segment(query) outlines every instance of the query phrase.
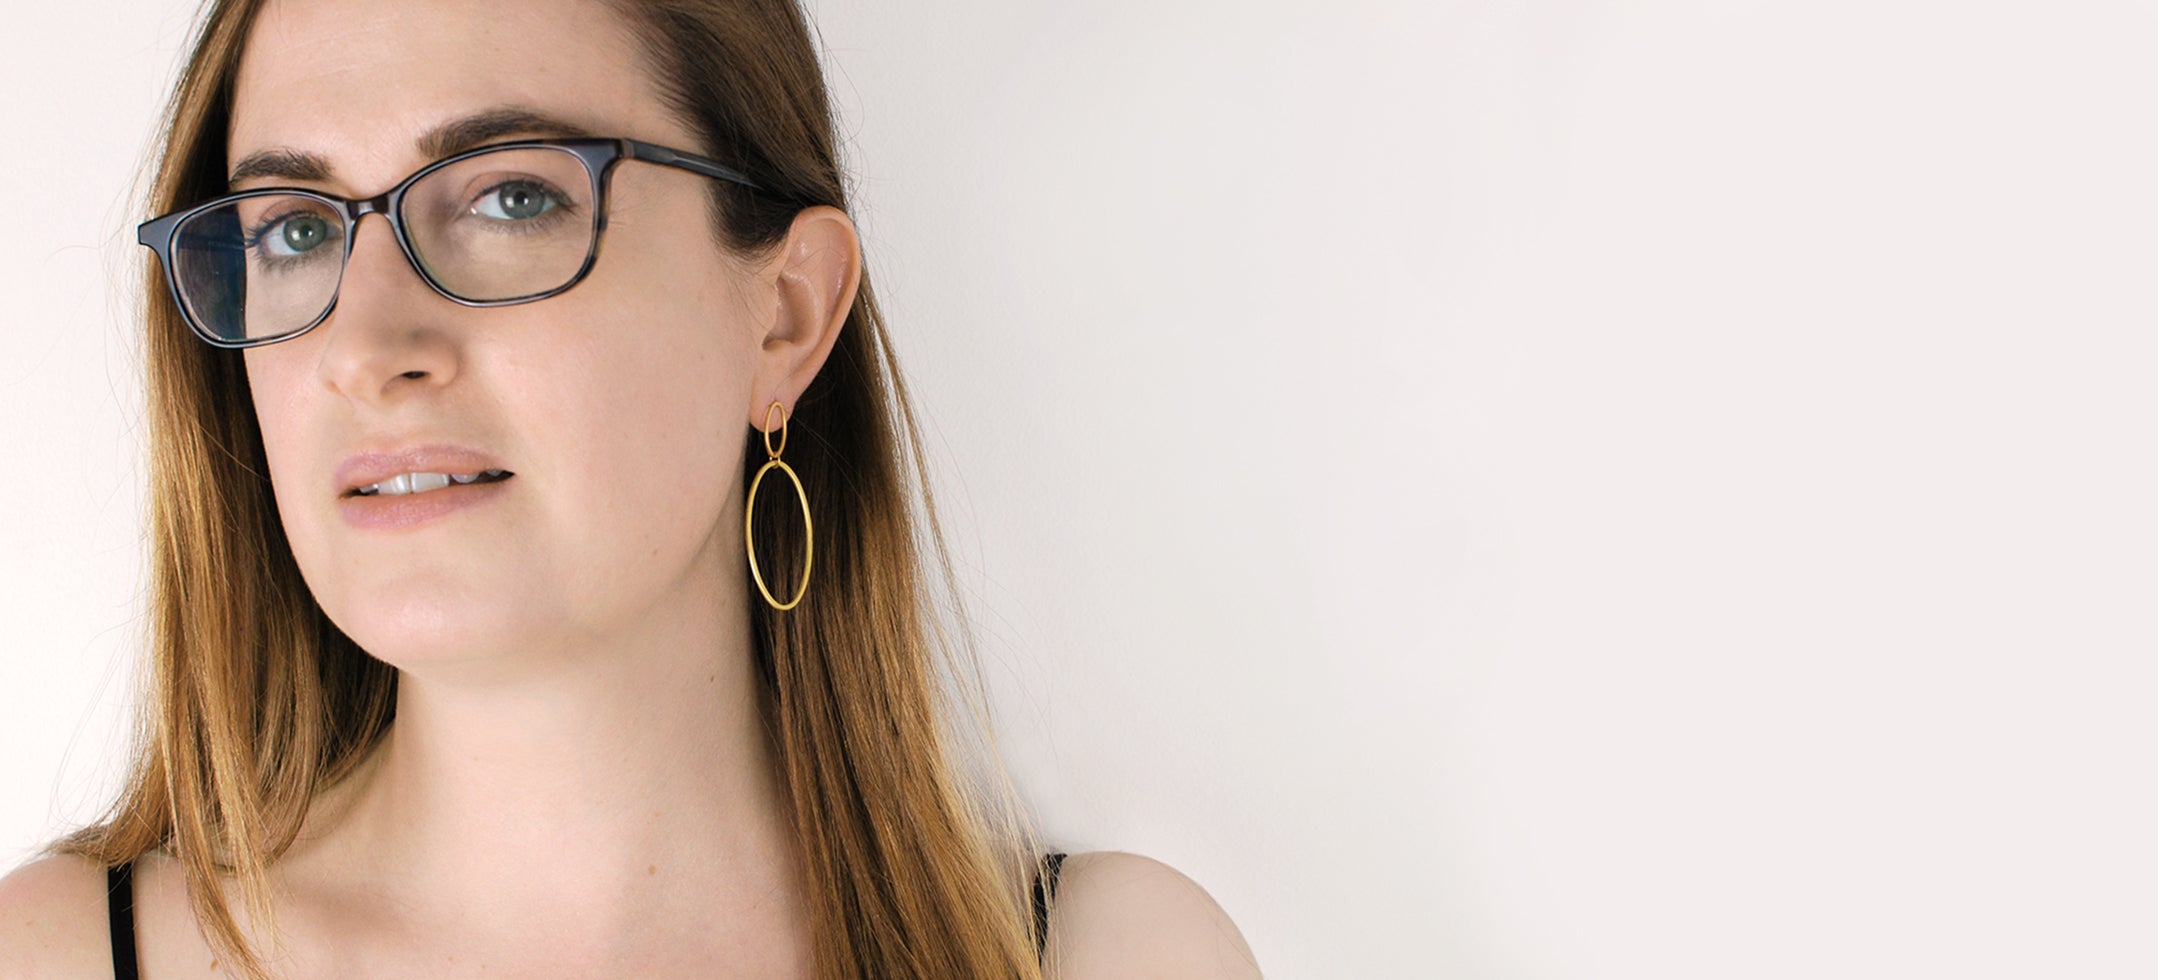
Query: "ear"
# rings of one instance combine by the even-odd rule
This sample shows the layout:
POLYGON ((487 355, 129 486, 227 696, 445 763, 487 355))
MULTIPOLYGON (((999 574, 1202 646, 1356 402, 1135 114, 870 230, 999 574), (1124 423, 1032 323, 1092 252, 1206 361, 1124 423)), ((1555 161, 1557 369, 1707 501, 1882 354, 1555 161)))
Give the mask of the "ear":
MULTIPOLYGON (((796 214, 785 240, 755 279, 770 289, 768 309, 774 311, 755 354, 757 366, 748 408, 752 427, 764 431, 769 404, 779 400, 790 415, 798 398, 825 363, 851 311, 861 275, 862 263, 857 232, 850 218, 837 208, 818 204, 796 214)), ((778 428, 781 416, 772 412, 770 426, 778 428)))

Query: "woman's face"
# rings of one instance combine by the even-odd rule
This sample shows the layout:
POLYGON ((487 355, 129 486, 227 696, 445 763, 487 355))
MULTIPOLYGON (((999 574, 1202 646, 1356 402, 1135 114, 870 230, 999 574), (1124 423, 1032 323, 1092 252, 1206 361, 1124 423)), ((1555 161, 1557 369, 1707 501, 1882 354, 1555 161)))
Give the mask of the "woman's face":
MULTIPOLYGON (((599 262, 578 286, 553 298, 502 308, 466 308, 434 294, 402 256, 385 220, 360 221, 334 313, 307 335, 244 353, 283 526, 312 594, 340 628, 376 656, 403 667, 511 652, 541 656, 621 639, 675 602, 682 609, 741 575, 722 556, 741 557, 740 516, 731 510, 762 337, 775 305, 752 268, 721 253, 707 222, 707 178, 648 163, 624 162, 615 169, 599 262), (402 498, 352 498, 348 464, 356 455, 458 446, 515 475, 496 485, 457 486, 402 498), (392 504, 415 506, 430 499, 462 505, 407 526, 369 526, 392 504)), ((373 197, 433 159, 419 145, 426 133, 491 110, 516 109, 558 119, 598 135, 632 137, 695 151, 699 141, 660 108, 627 30, 603 5, 569 0, 271 0, 253 27, 236 85, 228 161, 275 149, 318 157, 328 168, 322 179, 256 178, 234 187, 301 185, 349 197, 373 197)), ((470 473, 478 463, 452 460, 423 470, 470 473)), ((516 130, 484 142, 564 134, 516 130)))

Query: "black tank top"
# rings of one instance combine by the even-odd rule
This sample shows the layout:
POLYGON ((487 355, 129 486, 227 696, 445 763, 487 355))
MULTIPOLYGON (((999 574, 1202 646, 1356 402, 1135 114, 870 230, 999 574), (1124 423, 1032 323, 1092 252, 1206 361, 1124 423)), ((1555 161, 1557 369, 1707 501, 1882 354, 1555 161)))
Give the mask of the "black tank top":
MULTIPOLYGON (((116 980, 139 980, 133 919, 132 859, 107 870, 109 927, 115 976, 116 980)), ((1032 884, 1032 906, 1038 959, 1045 951, 1050 903, 1055 895, 1062 862, 1067 855, 1061 852, 1053 852, 1044 856, 1032 884)))

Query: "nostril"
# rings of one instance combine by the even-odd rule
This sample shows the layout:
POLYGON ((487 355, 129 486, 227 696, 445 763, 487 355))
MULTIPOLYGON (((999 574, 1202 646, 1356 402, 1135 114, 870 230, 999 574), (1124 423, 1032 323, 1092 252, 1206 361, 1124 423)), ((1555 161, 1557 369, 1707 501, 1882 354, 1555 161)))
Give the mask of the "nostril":
POLYGON ((427 372, 423 370, 412 370, 405 372, 400 376, 410 379, 420 379, 427 376, 427 372))

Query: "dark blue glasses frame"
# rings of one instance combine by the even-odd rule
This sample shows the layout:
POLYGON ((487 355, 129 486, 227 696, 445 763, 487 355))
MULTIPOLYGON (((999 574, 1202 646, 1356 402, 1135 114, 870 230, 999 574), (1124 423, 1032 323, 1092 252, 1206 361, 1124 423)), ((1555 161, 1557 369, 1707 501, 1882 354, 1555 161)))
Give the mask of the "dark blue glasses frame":
POLYGON ((304 197, 324 203, 343 218, 343 254, 340 258, 339 287, 360 218, 377 213, 387 221, 402 252, 422 280, 442 297, 468 307, 497 307, 532 302, 561 294, 582 281, 593 268, 607 221, 607 195, 613 168, 624 159, 649 162, 735 183, 755 192, 764 190, 736 170, 703 156, 628 138, 572 138, 514 141, 483 146, 430 163, 381 195, 365 199, 350 199, 302 188, 260 188, 228 195, 143 222, 138 227, 138 243, 152 249, 159 261, 173 302, 193 332, 207 342, 221 348, 242 349, 280 342, 307 333, 329 316, 338 301, 335 292, 317 318, 288 332, 266 337, 237 340, 220 336, 199 321, 181 291, 174 265, 174 244, 182 227, 193 217, 239 200, 272 195, 304 197), (400 210, 407 190, 433 172, 475 156, 519 148, 554 148, 577 156, 591 180, 591 198, 595 207, 590 245, 581 267, 564 283, 543 291, 503 299, 475 300, 460 295, 444 286, 427 270, 407 232, 400 210))

